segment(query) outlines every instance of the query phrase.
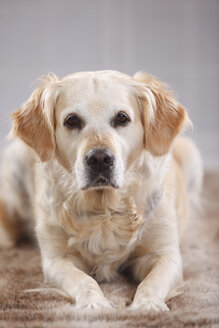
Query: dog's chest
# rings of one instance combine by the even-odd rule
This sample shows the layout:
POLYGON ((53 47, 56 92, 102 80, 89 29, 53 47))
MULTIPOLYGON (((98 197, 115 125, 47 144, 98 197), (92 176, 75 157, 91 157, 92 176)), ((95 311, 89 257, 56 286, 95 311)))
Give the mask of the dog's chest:
POLYGON ((77 223, 75 226, 75 231, 69 239, 68 242, 68 247, 76 249, 79 251, 83 259, 90 265, 92 270, 99 272, 100 271, 104 278, 108 279, 109 271, 115 271, 120 264, 125 261, 137 243, 139 230, 143 223, 142 215, 134 207, 130 210, 127 210, 121 213, 113 213, 89 219, 84 222, 77 223), (104 274, 105 270, 108 273, 104 274))

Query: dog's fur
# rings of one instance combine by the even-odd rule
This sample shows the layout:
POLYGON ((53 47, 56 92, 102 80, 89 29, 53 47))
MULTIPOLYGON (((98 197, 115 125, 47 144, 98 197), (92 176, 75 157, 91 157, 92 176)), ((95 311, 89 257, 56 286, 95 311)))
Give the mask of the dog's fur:
POLYGON ((99 308, 113 306, 104 296, 97 282, 114 280, 118 272, 131 267, 134 278, 140 282, 130 309, 142 309, 146 312, 168 310, 164 300, 172 288, 182 282, 182 265, 179 244, 179 240, 186 225, 190 204, 189 199, 200 193, 202 180, 202 171, 199 153, 191 141, 177 135, 189 121, 185 108, 176 101, 171 91, 162 82, 151 76, 144 73, 138 73, 133 77, 114 71, 76 73, 59 80, 53 73, 42 79, 41 83, 24 105, 13 114, 13 123, 12 134, 23 141, 16 140, 6 149, 3 159, 0 206, 0 242, 2 246, 11 246, 17 239, 23 223, 26 227, 31 217, 35 217, 37 238, 40 246, 45 280, 66 292, 76 303, 77 307, 99 308), (114 158, 110 173, 103 180, 93 179, 85 160, 92 149, 107 150, 114 158), (80 128, 69 129, 65 124, 67 117, 73 113, 82 121, 80 128), (118 112, 122 112, 130 118, 126 124, 116 126, 112 123, 118 112))

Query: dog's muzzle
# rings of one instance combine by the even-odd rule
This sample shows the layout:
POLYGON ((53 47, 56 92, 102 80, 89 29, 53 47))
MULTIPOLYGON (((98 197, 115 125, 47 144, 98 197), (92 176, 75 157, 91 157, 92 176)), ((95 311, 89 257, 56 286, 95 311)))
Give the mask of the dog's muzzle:
POLYGON ((87 178, 87 184, 85 188, 82 189, 86 189, 94 187, 105 187, 110 186, 114 188, 118 188, 115 182, 113 177, 114 165, 114 161, 115 161, 113 153, 108 149, 104 148, 94 148, 89 150, 85 157, 85 162, 87 178))

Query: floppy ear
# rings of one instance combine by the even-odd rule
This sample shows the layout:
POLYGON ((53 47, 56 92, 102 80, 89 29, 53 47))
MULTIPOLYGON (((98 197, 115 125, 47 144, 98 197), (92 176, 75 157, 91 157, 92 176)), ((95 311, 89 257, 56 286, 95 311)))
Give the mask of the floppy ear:
POLYGON ((141 82, 138 86, 138 98, 140 103, 140 107, 145 134, 145 148, 155 156, 162 156, 168 152, 175 137, 181 130, 185 124, 190 122, 184 107, 177 102, 172 93, 167 87, 166 85, 154 77, 142 72, 137 72, 134 77, 135 81, 141 82))
POLYGON ((42 161, 46 161, 50 159, 53 154, 55 149, 54 126, 54 114, 53 112, 57 96, 57 88, 56 83, 58 80, 54 74, 50 74, 47 76, 42 78, 41 85, 37 88, 26 102, 22 106, 22 107, 12 114, 13 124, 11 133, 22 140, 29 146, 33 148, 38 155, 42 161))

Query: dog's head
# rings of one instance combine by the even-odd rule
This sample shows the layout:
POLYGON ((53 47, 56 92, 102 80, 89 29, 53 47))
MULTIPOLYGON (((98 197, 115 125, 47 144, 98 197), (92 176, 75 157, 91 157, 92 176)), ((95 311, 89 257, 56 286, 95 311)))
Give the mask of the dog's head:
POLYGON ((114 71, 102 71, 98 72, 77 73, 60 80, 52 74, 44 78, 41 83, 24 105, 13 114, 13 134, 19 137, 37 153, 41 161, 48 161, 56 158, 63 167, 75 176, 79 188, 84 190, 92 188, 118 188, 123 185, 126 172, 132 167, 145 149, 155 156, 165 155, 169 150, 175 136, 179 133, 186 119, 186 111, 174 98, 172 94, 163 83, 144 73, 138 73, 133 77, 114 71))

